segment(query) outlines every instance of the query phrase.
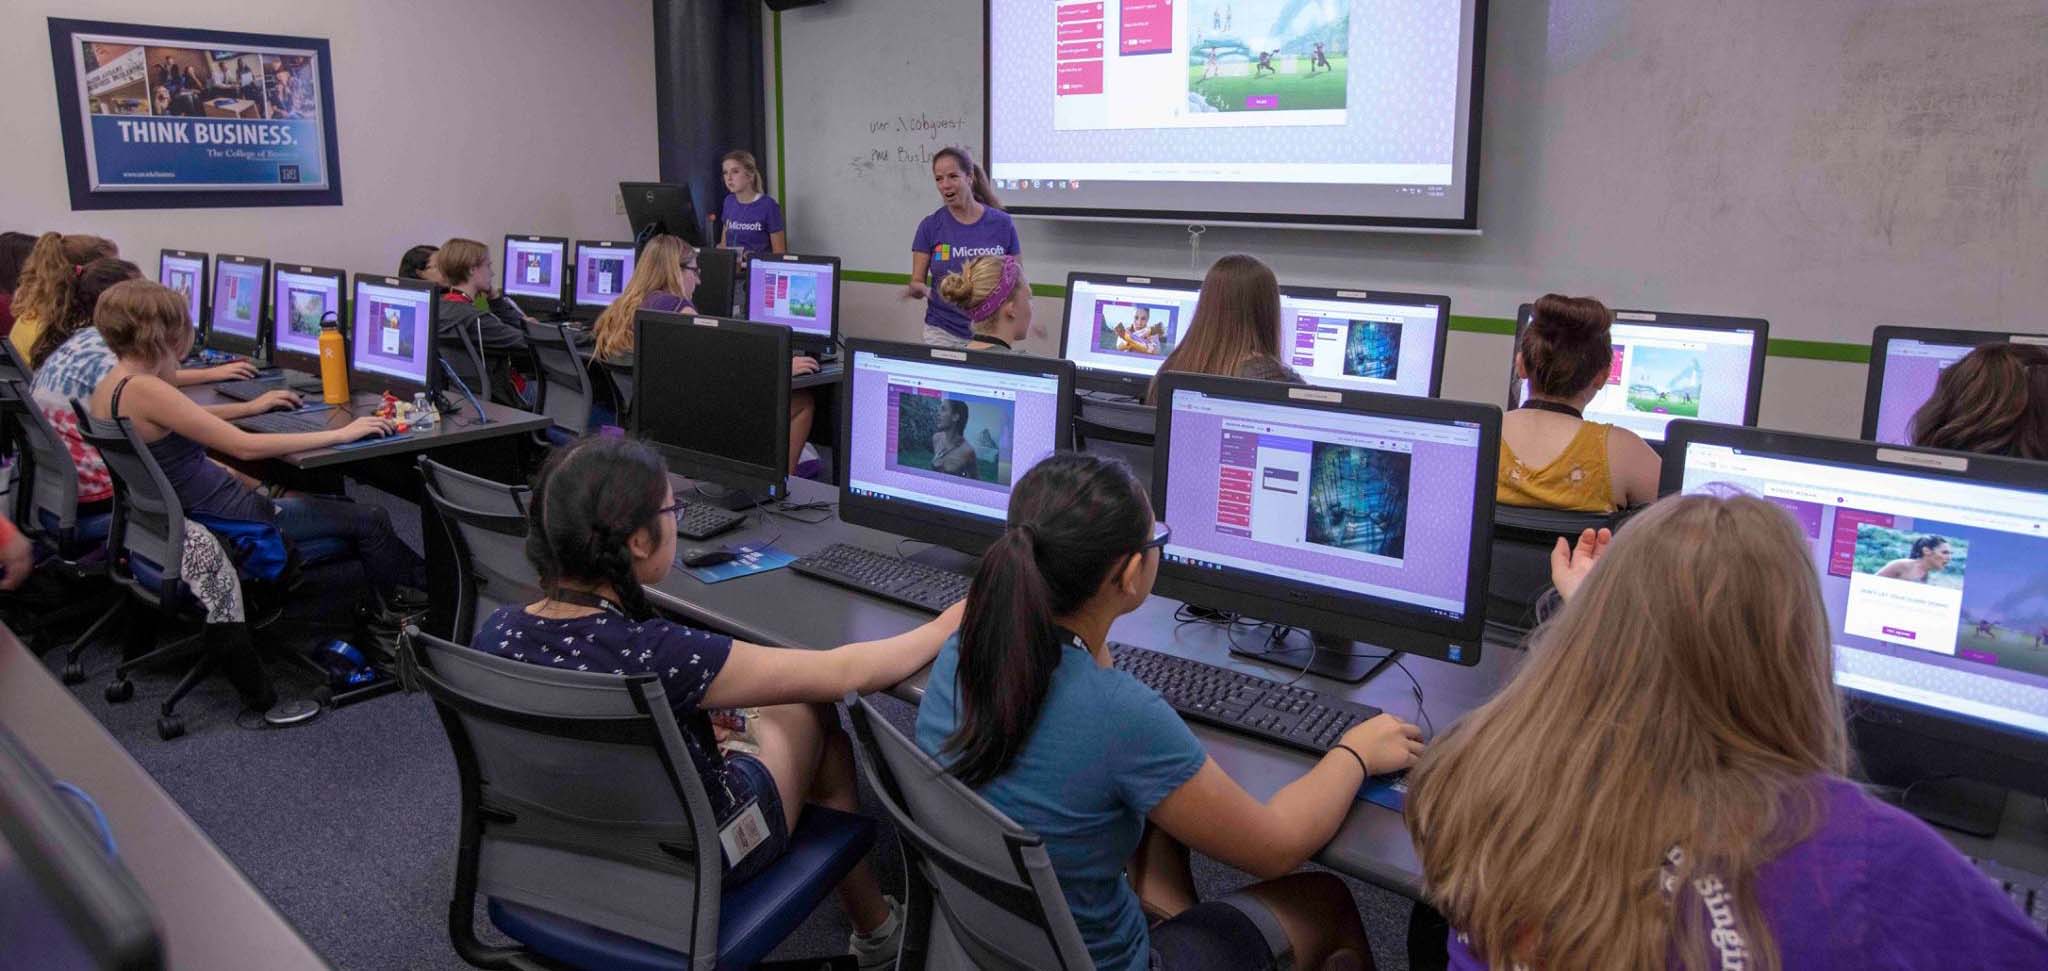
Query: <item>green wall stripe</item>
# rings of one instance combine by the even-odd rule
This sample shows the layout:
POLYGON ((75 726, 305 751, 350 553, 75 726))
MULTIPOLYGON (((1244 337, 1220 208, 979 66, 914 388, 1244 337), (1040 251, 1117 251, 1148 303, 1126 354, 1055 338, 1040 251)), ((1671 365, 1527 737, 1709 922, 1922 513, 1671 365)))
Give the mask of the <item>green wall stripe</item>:
POLYGON ((775 150, 776 200, 783 208, 786 217, 788 204, 786 186, 786 176, 782 71, 782 20, 780 10, 772 14, 773 51, 774 59, 773 71, 775 119, 775 150))
POLYGON ((1769 341, 1768 356, 1861 364, 1869 364, 1869 347, 1865 345, 1831 342, 1773 338, 1769 341))
POLYGON ((1481 333, 1512 336, 1515 332, 1515 323, 1514 319, 1451 315, 1449 322, 1450 331, 1458 332, 1481 333))

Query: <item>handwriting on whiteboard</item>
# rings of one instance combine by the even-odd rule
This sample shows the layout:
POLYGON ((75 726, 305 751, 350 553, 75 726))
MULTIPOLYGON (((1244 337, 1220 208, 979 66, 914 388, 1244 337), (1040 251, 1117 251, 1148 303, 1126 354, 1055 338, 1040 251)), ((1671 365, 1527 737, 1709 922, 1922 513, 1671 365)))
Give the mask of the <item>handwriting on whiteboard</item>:
POLYGON ((958 116, 934 116, 927 112, 917 112, 867 120, 867 134, 872 140, 848 162, 857 177, 866 177, 886 170, 909 169, 928 169, 938 151, 957 142, 966 125, 965 118, 958 116))

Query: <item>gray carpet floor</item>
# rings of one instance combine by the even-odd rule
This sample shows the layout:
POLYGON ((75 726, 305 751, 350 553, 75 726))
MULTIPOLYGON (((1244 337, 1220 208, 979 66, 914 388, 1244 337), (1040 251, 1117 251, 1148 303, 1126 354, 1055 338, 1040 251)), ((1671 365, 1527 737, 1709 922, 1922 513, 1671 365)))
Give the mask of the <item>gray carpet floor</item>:
MULTIPOLYGON (((169 673, 138 676, 134 701, 113 706, 101 694, 117 649, 105 645, 86 657, 87 681, 73 692, 322 955, 341 969, 464 969, 447 938, 446 915, 452 878, 458 804, 454 767, 444 734, 426 696, 396 694, 327 713, 302 726, 280 729, 241 727, 234 692, 219 678, 201 686, 180 705, 188 736, 167 743, 156 738, 156 704, 176 681, 169 673)), ((1404 947, 1410 901, 1377 888, 1347 879, 1366 922, 1379 968, 1397 971, 1409 967, 1404 947)), ((775 955, 779 958, 844 953, 848 930, 845 920, 828 901, 775 955)), ((1198 857, 1195 874, 1202 896, 1213 896, 1250 882, 1246 875, 1198 857)), ((891 893, 902 886, 902 861, 892 834, 884 834, 875 861, 891 893)), ((391 508, 402 534, 418 549, 418 516, 410 507, 373 492, 358 497, 391 508)), ((314 686, 293 668, 273 663, 281 692, 303 698, 314 686)), ((886 698, 880 707, 897 726, 908 731, 915 709, 886 698)), ((45 658, 53 669, 62 663, 58 652, 45 658)), ((307 637, 302 626, 281 637, 307 637)), ((867 799, 871 816, 881 812, 867 799)))

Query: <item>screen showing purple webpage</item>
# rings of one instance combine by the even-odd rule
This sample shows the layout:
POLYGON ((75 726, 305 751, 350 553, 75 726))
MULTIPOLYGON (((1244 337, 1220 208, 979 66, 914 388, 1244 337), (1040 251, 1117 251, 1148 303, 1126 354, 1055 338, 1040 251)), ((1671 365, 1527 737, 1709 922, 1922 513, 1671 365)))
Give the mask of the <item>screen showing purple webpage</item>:
POLYGON ((2048 737, 2048 495, 2019 488, 1956 481, 1892 470, 1818 462, 1807 458, 1694 443, 1682 458, 1685 493, 1742 491, 1768 499, 1789 511, 1808 539, 1834 636, 1836 681, 1845 688, 1941 710, 2048 737))
POLYGON ((318 342, 323 318, 328 314, 339 314, 342 280, 329 274, 311 272, 309 268, 277 267, 274 272, 273 295, 273 315, 274 349, 317 357, 319 352, 318 342))
POLYGON ((559 301, 562 291, 562 273, 566 256, 564 243, 557 241, 539 241, 508 239, 506 243, 502 290, 506 294, 559 301))
POLYGON ((223 261, 216 263, 210 326, 212 332, 227 334, 250 340, 258 338, 265 264, 223 261))
MULTIPOLYGON (((1744 424, 1749 388, 1750 361, 1756 338, 1755 332, 1628 323, 1619 313, 1611 331, 1614 358, 1607 382, 1584 410, 1584 418, 1629 429, 1647 441, 1662 442, 1670 420, 1685 418, 1732 425, 1744 424)), ((1520 382, 1518 402, 1527 398, 1527 381, 1520 382)))
MULTIPOLYGON (((430 291, 384 285, 358 280, 354 299, 353 370, 383 375, 417 385, 428 385, 430 358, 434 340, 434 309, 430 291)), ((383 389, 365 388, 372 393, 383 389)))
POLYGON ((618 246, 596 246, 579 244, 576 251, 575 301, 578 306, 606 307, 623 291, 633 272, 635 261, 635 250, 630 244, 618 246))
POLYGON ((833 264, 827 263, 781 262, 770 257, 760 257, 751 264, 748 291, 748 320, 786 325, 797 333, 823 337, 831 337, 836 289, 833 264))
POLYGON ((1173 562, 1248 573, 1384 600, 1398 606, 1454 618, 1464 617, 1481 435, 1475 424, 1421 420, 1218 397, 1183 388, 1171 400, 1165 517, 1174 535, 1164 554, 1173 562))
POLYGON ((186 301, 189 319, 196 329, 200 324, 203 287, 204 260, 198 257, 179 256, 166 252, 160 258, 159 284, 179 293, 186 301))
POLYGON ((927 360, 902 360, 864 351, 856 353, 849 374, 851 388, 849 489, 867 497, 900 500, 1000 521, 1006 518, 1011 486, 1029 469, 1061 447, 1058 423, 1059 381, 1056 375, 991 370, 927 360))
POLYGON ((1069 295, 1063 356, 1081 368, 1150 377, 1172 352, 1192 322, 1199 290, 1192 287, 1149 286, 1141 277, 1126 283, 1075 279, 1069 295))
POLYGON ((1434 369, 1439 326, 1438 311, 1434 305, 1396 304, 1341 297, 1282 295, 1282 353, 1298 373, 1310 384, 1427 398, 1434 369))

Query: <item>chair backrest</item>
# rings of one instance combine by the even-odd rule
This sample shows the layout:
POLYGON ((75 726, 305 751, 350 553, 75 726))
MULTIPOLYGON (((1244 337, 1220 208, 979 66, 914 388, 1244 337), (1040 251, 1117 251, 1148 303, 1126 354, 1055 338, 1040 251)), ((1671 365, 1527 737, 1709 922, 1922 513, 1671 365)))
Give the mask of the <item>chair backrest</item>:
POLYGON ((1150 487, 1153 480, 1156 407, 1134 402, 1103 401, 1083 398, 1076 410, 1073 424, 1075 449, 1120 459, 1130 466, 1141 482, 1150 487))
POLYGON ((574 334, 556 324, 534 324, 529 327, 529 337, 542 379, 542 391, 537 407, 558 426, 580 436, 588 427, 591 408, 592 392, 586 358, 577 346, 574 334))
POLYGON ((76 525, 78 498, 77 469, 69 449, 34 399, 28 382, 11 378, 0 378, 0 409, 10 438, 23 446, 17 461, 15 523, 34 533, 51 526, 62 536, 76 525))
POLYGON ((609 380, 616 405, 618 420, 620 427, 630 427, 629 418, 634 399, 634 369, 633 364, 609 361, 600 361, 602 372, 609 380))
POLYGON ((1541 618, 1542 606, 1551 592, 1550 555, 1559 537, 1574 541, 1585 528, 1615 527, 1618 523, 1616 515, 1562 511, 1501 505, 1496 507, 1487 603, 1488 620, 1513 632, 1528 632, 1541 618))
POLYGON ((128 419, 100 419, 92 417, 84 401, 72 402, 83 440, 99 451, 110 472, 114 489, 113 513, 107 543, 114 560, 111 575, 153 604, 163 602, 179 580, 184 540, 184 517, 181 503, 155 459, 128 419), (125 561, 123 556, 140 557, 159 570, 163 578, 161 588, 152 590, 134 579, 134 563, 125 561))
POLYGON ((472 637, 477 619, 507 605, 529 603, 539 598, 540 578, 525 556, 528 488, 506 485, 455 470, 421 455, 418 464, 427 495, 441 517, 456 555, 458 587, 454 633, 459 641, 472 637))
POLYGON ((857 695, 846 699, 869 784, 898 830, 905 851, 932 892, 938 915, 928 956, 946 966, 1025 971, 1040 969, 1093 969, 1092 959, 1068 908, 1041 838, 1014 823, 939 765, 857 695))
POLYGON ((432 697, 455 756, 461 795, 461 833, 449 932, 465 957, 484 946, 475 937, 475 897, 479 893, 593 925, 690 955, 693 968, 709 971, 715 964, 723 865, 713 811, 658 679, 652 674, 625 676, 559 670, 492 655, 408 628, 400 641, 405 678, 432 697))
POLYGON ((0 380, 17 380, 25 384, 31 383, 33 379, 33 370, 24 357, 13 345, 11 341, 0 341, 0 380))

